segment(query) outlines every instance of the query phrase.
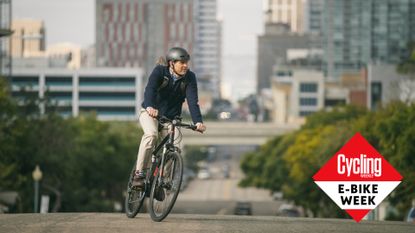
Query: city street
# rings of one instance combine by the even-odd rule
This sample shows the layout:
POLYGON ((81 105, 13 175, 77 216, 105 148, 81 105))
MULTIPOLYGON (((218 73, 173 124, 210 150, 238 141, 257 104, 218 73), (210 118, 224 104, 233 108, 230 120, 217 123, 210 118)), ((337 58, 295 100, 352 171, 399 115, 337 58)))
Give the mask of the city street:
POLYGON ((280 204, 280 202, 273 201, 268 190, 262 190, 254 188, 242 188, 238 187, 238 182, 242 179, 243 175, 239 167, 241 157, 243 153, 250 149, 249 147, 223 146, 218 148, 211 161, 206 164, 210 172, 210 178, 202 179, 195 177, 179 195, 177 202, 173 210, 174 213, 210 214, 228 215, 234 213, 234 209, 238 201, 250 202, 252 205, 252 215, 275 215, 280 204), (228 173, 229 177, 225 177, 225 169, 229 169, 228 173))

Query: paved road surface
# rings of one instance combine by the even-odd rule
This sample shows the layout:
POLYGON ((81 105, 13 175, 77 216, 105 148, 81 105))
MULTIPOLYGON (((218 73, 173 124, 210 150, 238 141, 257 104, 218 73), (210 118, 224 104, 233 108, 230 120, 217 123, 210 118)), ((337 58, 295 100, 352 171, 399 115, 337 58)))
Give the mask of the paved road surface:
POLYGON ((281 232, 294 233, 334 232, 339 233, 415 233, 415 224, 411 224, 402 222, 366 222, 356 223, 351 220, 294 218, 268 217, 261 216, 251 217, 229 216, 201 215, 170 215, 163 222, 159 223, 153 222, 147 214, 140 214, 134 219, 129 219, 123 214, 81 213, 59 213, 57 214, 6 214, 0 215, 0 232, 5 233, 27 233, 31 232, 58 233, 74 232, 81 233, 134 232, 178 233, 197 232, 207 232, 211 233, 220 232, 230 233, 235 232, 270 232, 277 233, 281 232))
POLYGON ((211 179, 198 179, 197 177, 189 183, 185 190, 181 191, 173 210, 174 213, 183 214, 210 214, 229 215, 234 213, 234 209, 237 201, 246 201, 251 202, 253 215, 259 215, 264 216, 268 215, 275 216, 281 201, 273 201, 268 190, 253 188, 242 188, 238 187, 239 181, 243 178, 243 174, 239 167, 242 154, 253 149, 252 147, 232 146, 226 147, 217 147, 216 155, 206 165, 209 169, 211 173, 211 179), (224 178, 224 169, 225 165, 229 170, 229 177, 224 178))
POLYGON ((238 184, 243 177, 243 173, 240 169, 240 163, 241 155, 238 154, 226 159, 217 156, 214 161, 210 162, 206 165, 209 169, 212 175, 211 179, 206 179, 202 180, 197 178, 191 181, 187 188, 179 194, 179 200, 190 200, 194 201, 198 200, 203 201, 214 200, 231 201, 237 201, 241 200, 248 201, 272 201, 269 190, 253 188, 242 188, 238 187, 238 184), (223 171, 225 166, 228 166, 230 173, 230 178, 224 178, 223 171))
POLYGON ((243 175, 239 167, 240 160, 242 151, 247 150, 239 147, 230 147, 226 148, 219 148, 215 159, 207 164, 212 176, 210 179, 203 180, 196 178, 190 182, 186 189, 181 192, 173 209, 173 213, 184 214, 211 214, 228 215, 233 214, 237 201, 247 201, 252 203, 252 215, 270 215, 275 216, 279 207, 282 202, 273 201, 268 190, 252 188, 242 188, 238 187, 238 183, 242 179, 243 175), (223 170, 224 166, 228 166, 230 173, 230 177, 225 179, 223 170), (231 154, 233 155, 223 159, 224 154, 231 154))

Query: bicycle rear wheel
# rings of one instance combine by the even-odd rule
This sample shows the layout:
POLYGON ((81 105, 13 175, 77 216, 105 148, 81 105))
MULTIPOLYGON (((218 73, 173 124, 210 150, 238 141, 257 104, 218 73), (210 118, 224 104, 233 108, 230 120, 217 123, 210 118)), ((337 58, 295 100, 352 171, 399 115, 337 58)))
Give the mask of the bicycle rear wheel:
POLYGON ((149 204, 150 215, 153 221, 159 222, 163 220, 169 214, 173 207, 177 198, 180 188, 182 180, 183 170, 183 161, 181 156, 176 152, 171 152, 166 155, 166 160, 164 168, 159 170, 154 178, 151 190, 149 204), (164 169, 163 176, 160 175, 164 169))
POLYGON ((140 210, 143 204, 143 202, 145 198, 145 188, 141 189, 137 189, 132 186, 132 183, 134 175, 136 168, 135 163, 130 174, 127 187, 127 192, 125 198, 125 212, 128 218, 134 218, 140 210))

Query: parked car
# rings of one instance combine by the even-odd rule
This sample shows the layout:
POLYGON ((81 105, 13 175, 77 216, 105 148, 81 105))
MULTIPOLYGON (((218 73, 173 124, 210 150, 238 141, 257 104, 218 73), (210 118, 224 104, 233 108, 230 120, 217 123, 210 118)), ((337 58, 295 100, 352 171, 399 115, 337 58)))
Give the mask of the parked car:
POLYGON ((237 215, 252 215, 252 207, 250 202, 237 202, 234 210, 234 214, 237 215))
POLYGON ((211 178, 211 174, 209 170, 207 169, 203 169, 199 170, 198 174, 198 178, 201 179, 207 179, 211 178))

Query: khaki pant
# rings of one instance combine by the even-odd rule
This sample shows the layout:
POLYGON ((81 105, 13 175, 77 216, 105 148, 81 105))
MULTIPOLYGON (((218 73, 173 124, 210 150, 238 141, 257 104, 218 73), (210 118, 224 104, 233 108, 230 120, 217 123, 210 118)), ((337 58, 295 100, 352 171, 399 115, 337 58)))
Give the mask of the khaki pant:
MULTIPOLYGON (((142 171, 150 167, 151 163, 151 154, 153 151, 159 134, 158 129, 158 122, 155 118, 151 117, 145 109, 141 109, 139 115, 139 122, 144 132, 141 141, 137 156, 136 170, 142 171)), ((167 134, 169 129, 166 124, 163 128, 160 133, 161 138, 164 138, 167 134)), ((175 140, 179 136, 179 132, 176 127, 175 140)))

